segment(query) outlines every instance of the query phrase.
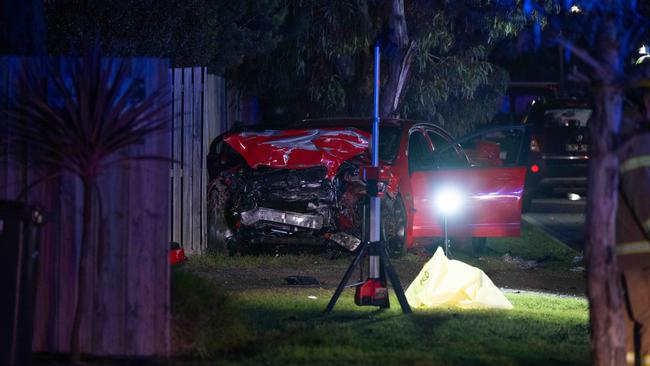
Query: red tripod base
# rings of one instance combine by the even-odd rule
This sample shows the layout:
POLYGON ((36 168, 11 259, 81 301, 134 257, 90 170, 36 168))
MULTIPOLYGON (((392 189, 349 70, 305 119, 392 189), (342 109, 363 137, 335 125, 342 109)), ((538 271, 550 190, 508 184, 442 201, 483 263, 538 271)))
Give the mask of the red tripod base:
POLYGON ((389 302, 387 286, 378 279, 369 278, 366 282, 356 287, 355 296, 355 304, 361 306, 377 306, 383 308, 389 307, 389 302))

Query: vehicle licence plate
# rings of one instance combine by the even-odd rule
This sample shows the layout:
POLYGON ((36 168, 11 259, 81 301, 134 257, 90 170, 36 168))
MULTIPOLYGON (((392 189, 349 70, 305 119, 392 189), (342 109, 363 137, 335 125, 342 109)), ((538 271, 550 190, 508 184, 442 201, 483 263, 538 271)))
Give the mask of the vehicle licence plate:
POLYGON ((587 152, 588 150, 588 145, 582 144, 566 144, 565 148, 567 152, 587 152))

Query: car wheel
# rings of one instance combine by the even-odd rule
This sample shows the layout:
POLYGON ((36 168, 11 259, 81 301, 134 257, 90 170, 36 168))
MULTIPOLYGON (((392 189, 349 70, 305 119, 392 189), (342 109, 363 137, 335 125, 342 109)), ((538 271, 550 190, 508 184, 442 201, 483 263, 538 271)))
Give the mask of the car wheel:
POLYGON ((473 237, 472 240, 472 247, 473 253, 476 257, 485 253, 487 238, 485 237, 473 237))
POLYGON ((398 258, 403 256, 407 253, 406 242, 406 212, 401 197, 397 196, 396 200, 387 198, 382 201, 386 203, 382 206, 382 230, 383 238, 387 244, 387 249, 391 258, 398 258))
POLYGON ((233 234, 229 227, 226 215, 227 209, 227 203, 229 199, 226 186, 219 182, 214 182, 211 186, 208 195, 208 208, 207 213, 208 235, 208 250, 223 252, 230 250, 233 242, 233 234))

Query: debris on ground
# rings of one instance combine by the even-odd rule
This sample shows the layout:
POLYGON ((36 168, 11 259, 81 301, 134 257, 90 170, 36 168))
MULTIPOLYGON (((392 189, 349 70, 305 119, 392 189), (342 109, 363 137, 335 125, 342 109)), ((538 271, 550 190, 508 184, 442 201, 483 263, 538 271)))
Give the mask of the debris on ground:
POLYGON ((533 269, 540 266, 540 262, 533 260, 524 260, 523 258, 511 256, 508 252, 501 257, 501 258, 504 262, 513 264, 522 269, 533 269))
POLYGON ((316 278, 309 276, 287 276, 289 277, 285 277, 285 282, 286 281, 288 285, 299 286, 319 285, 321 284, 316 278))
POLYGON ((581 253, 581 255, 578 255, 573 258, 572 263, 575 264, 580 263, 584 261, 584 257, 581 253))

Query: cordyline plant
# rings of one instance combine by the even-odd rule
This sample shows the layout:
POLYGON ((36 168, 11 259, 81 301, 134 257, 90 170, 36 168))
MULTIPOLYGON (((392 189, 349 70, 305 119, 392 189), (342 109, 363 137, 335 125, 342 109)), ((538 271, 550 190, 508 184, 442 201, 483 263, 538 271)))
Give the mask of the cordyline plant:
POLYGON ((83 221, 77 289, 76 305, 70 345, 72 363, 80 363, 80 347, 79 338, 83 312, 90 294, 84 293, 92 264, 95 245, 91 231, 91 217, 93 210, 93 191, 98 190, 97 179, 109 165, 129 159, 167 159, 163 157, 125 155, 116 160, 110 157, 130 146, 141 143, 147 136, 168 127, 169 116, 166 112, 169 104, 165 87, 161 88, 138 101, 134 101, 132 83, 129 79, 129 60, 103 60, 98 48, 89 47, 82 57, 62 62, 58 58, 24 63, 18 81, 14 102, 7 112, 10 130, 10 140, 12 144, 26 146, 29 153, 29 164, 43 166, 54 173, 46 178, 52 178, 64 172, 71 172, 81 180, 83 193, 83 221))

